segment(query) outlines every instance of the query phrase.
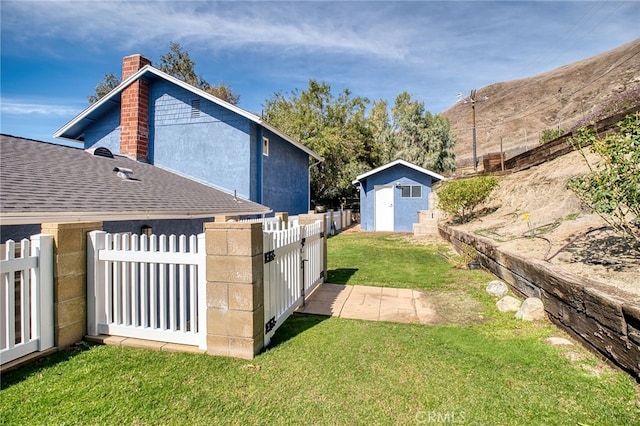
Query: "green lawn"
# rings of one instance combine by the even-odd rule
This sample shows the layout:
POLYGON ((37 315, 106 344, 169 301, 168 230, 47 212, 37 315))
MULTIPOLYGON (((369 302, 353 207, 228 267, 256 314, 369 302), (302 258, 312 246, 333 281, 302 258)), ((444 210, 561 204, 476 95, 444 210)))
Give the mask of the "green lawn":
POLYGON ((167 353, 138 349, 86 345, 74 351, 58 353, 34 365, 2 376, 0 396, 0 424, 240 424, 400 425, 411 424, 530 425, 637 425, 640 418, 640 394, 631 378, 612 369, 578 346, 562 349, 544 344, 544 337, 561 334, 549 323, 525 323, 495 310, 494 301, 481 290, 492 277, 483 272, 453 269, 432 247, 412 245, 395 236, 364 236, 360 234, 335 236, 329 240, 331 279, 342 269, 358 270, 349 274, 347 282, 422 288, 429 292, 456 293, 477 300, 482 313, 473 324, 432 326, 361 321, 296 314, 277 331, 270 348, 252 361, 179 353, 167 353), (429 268, 415 266, 405 275, 406 259, 425 261, 443 276, 435 276, 429 268), (392 279, 369 281, 369 277, 380 268, 392 279))

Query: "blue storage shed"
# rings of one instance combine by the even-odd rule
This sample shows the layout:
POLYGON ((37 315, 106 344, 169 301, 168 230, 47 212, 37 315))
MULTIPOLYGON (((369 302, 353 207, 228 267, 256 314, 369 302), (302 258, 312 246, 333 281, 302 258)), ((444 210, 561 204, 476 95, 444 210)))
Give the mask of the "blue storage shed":
POLYGON ((429 210, 429 196, 435 183, 447 178, 436 173, 403 160, 396 160, 358 176, 352 183, 360 185, 361 230, 369 231, 411 232, 414 223, 418 222, 418 212, 422 210, 429 210))

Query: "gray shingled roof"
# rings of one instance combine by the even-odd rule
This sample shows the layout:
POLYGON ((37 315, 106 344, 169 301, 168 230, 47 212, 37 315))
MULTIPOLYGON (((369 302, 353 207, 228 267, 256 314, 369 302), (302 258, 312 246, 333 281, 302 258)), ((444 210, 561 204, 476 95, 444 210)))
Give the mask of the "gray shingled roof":
POLYGON ((269 208, 222 191, 165 170, 121 156, 110 158, 97 156, 80 149, 1 134, 0 139, 0 220, 4 225, 66 220, 125 220, 203 218, 218 215, 255 215, 270 212, 269 208), (131 181, 123 179, 113 170, 117 167, 133 170, 131 181))

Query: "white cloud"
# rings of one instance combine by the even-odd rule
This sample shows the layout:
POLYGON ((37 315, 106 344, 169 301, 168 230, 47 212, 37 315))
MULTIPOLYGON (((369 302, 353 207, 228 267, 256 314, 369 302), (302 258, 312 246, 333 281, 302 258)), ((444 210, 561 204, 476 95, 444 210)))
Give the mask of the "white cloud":
POLYGON ((393 34, 384 31, 383 18, 378 11, 370 20, 354 19, 354 15, 344 10, 352 8, 355 15, 359 4, 349 3, 333 3, 336 14, 317 13, 317 7, 325 11, 327 5, 311 3, 228 2, 216 3, 192 2, 88 2, 66 1, 62 2, 10 2, 3 5, 3 30, 18 34, 16 38, 27 42, 32 39, 55 38, 86 42, 115 43, 124 49, 160 41, 165 45, 167 40, 182 41, 199 41, 207 44, 212 50, 242 47, 257 50, 268 48, 283 53, 290 50, 340 52, 396 59, 406 56, 408 52, 405 42, 409 32, 396 27, 393 34))
POLYGON ((0 112, 4 115, 39 115, 50 116, 69 117, 77 114, 83 109, 70 105, 63 105, 48 103, 37 103, 21 100, 11 100, 2 99, 0 102, 0 112))

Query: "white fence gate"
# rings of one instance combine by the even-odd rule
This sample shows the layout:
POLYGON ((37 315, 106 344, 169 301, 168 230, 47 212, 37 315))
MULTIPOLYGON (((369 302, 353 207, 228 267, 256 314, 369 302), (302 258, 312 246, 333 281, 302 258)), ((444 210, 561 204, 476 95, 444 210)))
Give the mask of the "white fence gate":
POLYGON ((323 243, 324 233, 321 220, 311 225, 300 225, 277 231, 265 231, 263 240, 265 261, 264 274, 265 346, 269 343, 271 338, 279 326, 300 306, 304 303, 305 297, 324 281, 323 270, 323 243))
POLYGON ((0 276, 2 280, 0 292, 0 319, 2 323, 0 330, 0 361, 4 364, 31 353, 48 349, 54 346, 53 268, 53 239, 51 235, 39 234, 21 241, 19 258, 15 256, 16 249, 15 242, 10 239, 5 245, 4 259, 0 260, 0 276))
POLYGON ((111 234, 101 231, 92 231, 88 238, 88 335, 104 334, 191 345, 197 345, 206 350, 206 287, 204 234, 187 238, 183 234, 178 238, 174 235, 169 236, 118 234, 111 234))

